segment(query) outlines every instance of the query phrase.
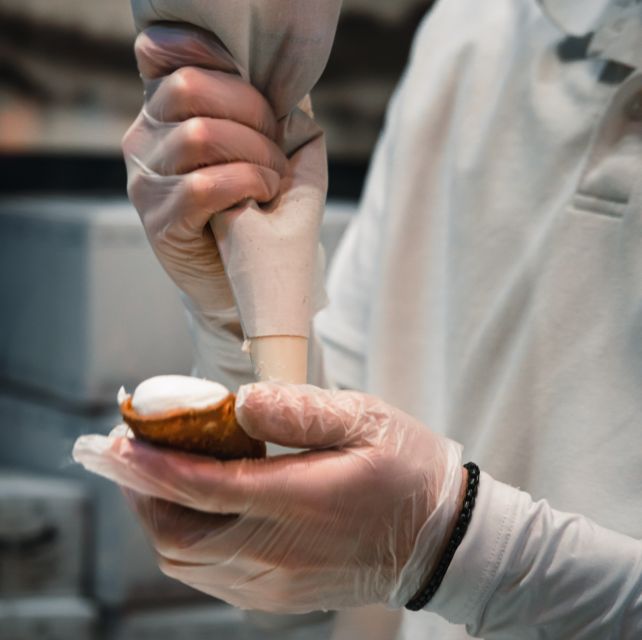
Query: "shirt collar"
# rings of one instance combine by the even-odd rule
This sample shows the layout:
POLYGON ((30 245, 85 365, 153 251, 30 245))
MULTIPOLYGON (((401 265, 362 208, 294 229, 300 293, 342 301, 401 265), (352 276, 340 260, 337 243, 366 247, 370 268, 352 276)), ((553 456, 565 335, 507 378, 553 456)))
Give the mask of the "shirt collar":
POLYGON ((583 36, 596 30, 597 26, 605 22, 609 12, 616 3, 614 0, 562 0, 538 0, 545 14, 566 33, 573 36, 583 36))
POLYGON ((638 68, 642 67, 642 0, 568 0, 538 0, 544 12, 562 31, 572 36, 584 36, 590 33, 594 34, 587 54, 638 68))

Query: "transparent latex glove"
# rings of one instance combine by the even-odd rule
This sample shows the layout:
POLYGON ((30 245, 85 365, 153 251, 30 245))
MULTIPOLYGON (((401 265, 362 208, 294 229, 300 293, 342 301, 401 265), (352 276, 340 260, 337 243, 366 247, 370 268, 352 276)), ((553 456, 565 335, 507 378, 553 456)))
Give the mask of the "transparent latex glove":
POLYGON ((278 121, 269 103, 237 70, 236 62, 214 34, 186 25, 158 24, 141 31, 136 42, 136 56, 145 87, 145 102, 139 116, 125 136, 122 144, 128 170, 128 194, 140 215, 157 258, 184 294, 185 304, 205 330, 215 333, 238 323, 237 306, 246 336, 283 335, 307 336, 312 313, 326 302, 322 284, 323 263, 319 251, 319 227, 328 185, 324 138, 312 119, 308 98, 278 121))
POLYGON ((139 34, 134 50, 145 89, 145 102, 139 115, 123 139, 123 149, 128 171, 128 193, 141 218, 150 242, 161 264, 183 293, 186 304, 201 324, 210 330, 228 326, 237 318, 234 300, 209 222, 211 217, 250 197, 263 204, 279 194, 281 178, 288 172, 288 160, 276 143, 278 124, 270 106, 262 95, 238 75, 233 60, 213 36, 194 29, 166 25, 149 28, 139 34))
POLYGON ((434 566, 457 517, 463 478, 460 445, 437 435, 416 420, 376 398, 355 392, 328 391, 309 386, 260 383, 240 388, 236 409, 239 421, 250 435, 285 446, 305 448, 309 451, 258 460, 220 461, 158 449, 119 435, 81 437, 74 447, 74 458, 85 467, 122 485, 158 552, 161 569, 169 576, 239 607, 283 613, 300 613, 321 609, 339 609, 377 603, 400 607, 413 596, 434 566))

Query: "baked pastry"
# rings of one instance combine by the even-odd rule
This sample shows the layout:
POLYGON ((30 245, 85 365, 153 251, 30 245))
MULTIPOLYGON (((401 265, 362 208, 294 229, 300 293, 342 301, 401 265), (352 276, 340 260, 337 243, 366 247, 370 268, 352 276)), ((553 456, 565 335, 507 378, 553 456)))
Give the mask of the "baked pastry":
POLYGON ((227 390, 223 385, 203 379, 171 375, 151 378, 141 383, 131 396, 122 387, 118 395, 118 401, 123 419, 139 439, 158 445, 193 453, 209 455, 221 459, 258 458, 266 456, 265 443, 248 436, 236 421, 235 412, 235 395, 227 390))

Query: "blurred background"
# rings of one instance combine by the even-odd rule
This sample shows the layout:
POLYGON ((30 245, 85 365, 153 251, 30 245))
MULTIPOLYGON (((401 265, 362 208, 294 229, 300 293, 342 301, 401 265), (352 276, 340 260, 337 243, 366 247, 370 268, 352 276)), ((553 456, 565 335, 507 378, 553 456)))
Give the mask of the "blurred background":
MULTIPOLYGON (((188 373, 191 365, 190 343, 177 293, 154 259, 135 212, 126 199, 124 166, 119 149, 120 139, 142 105, 142 92, 131 47, 135 36, 128 0, 0 0, 0 365, 0 640, 108 639, 293 638, 328 638, 329 621, 323 615, 303 629, 286 620, 254 619, 168 579, 158 572, 152 553, 115 487, 80 470, 71 462, 70 451, 75 438, 84 433, 108 432, 119 420, 114 396, 121 384, 131 389, 143 378, 161 373, 188 373)), ((330 64, 313 94, 316 116, 327 132, 330 169, 330 192, 322 239, 330 258, 354 211, 389 97, 403 71, 414 31, 431 4, 430 0, 346 0, 330 64)))

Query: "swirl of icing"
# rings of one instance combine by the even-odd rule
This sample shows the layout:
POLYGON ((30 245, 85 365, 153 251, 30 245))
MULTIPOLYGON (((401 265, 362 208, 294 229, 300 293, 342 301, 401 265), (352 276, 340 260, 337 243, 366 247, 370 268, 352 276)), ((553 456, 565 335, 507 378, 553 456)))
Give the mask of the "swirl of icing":
MULTIPOLYGON (((149 415, 182 408, 191 409, 202 409, 217 404, 229 395, 228 388, 218 383, 203 379, 179 375, 162 375, 150 378, 139 384, 133 393, 132 406, 139 415, 149 415)), ((118 394, 118 401, 121 405, 128 395, 122 387, 118 394)))

